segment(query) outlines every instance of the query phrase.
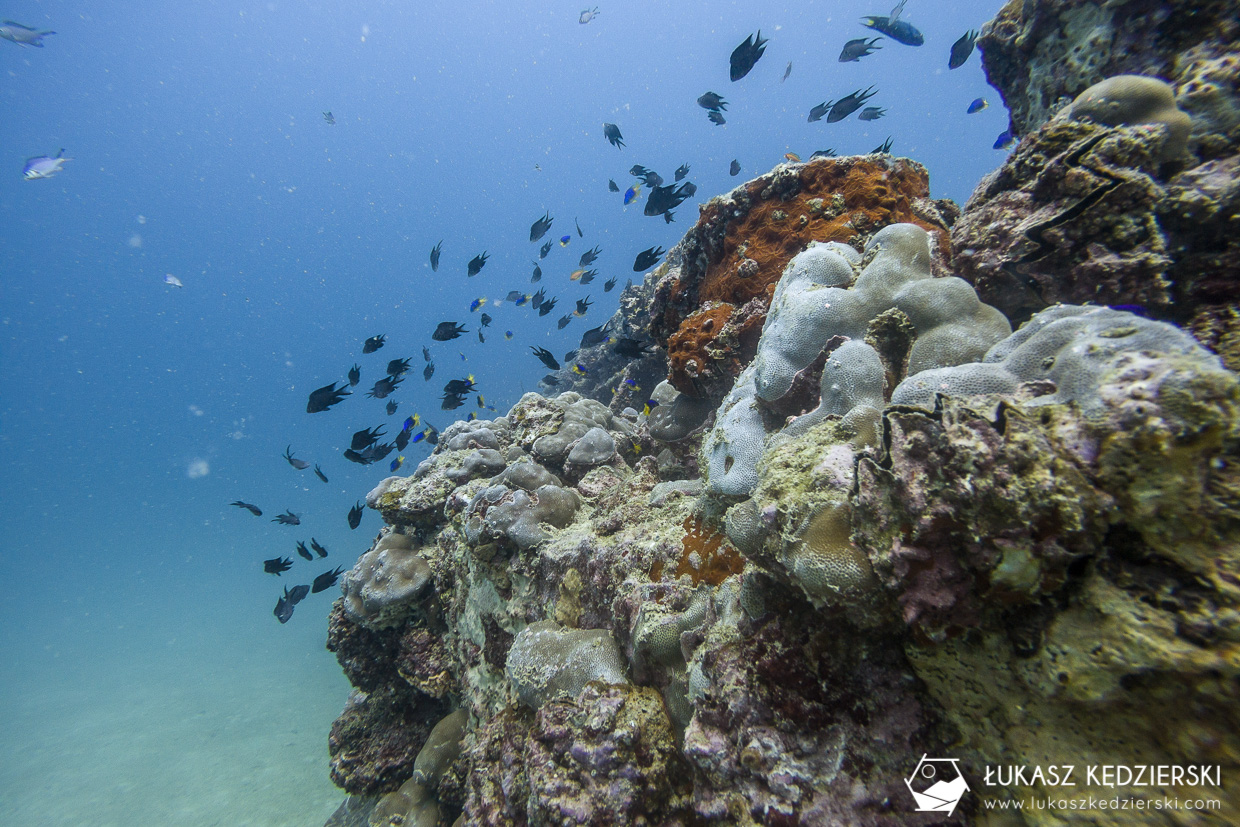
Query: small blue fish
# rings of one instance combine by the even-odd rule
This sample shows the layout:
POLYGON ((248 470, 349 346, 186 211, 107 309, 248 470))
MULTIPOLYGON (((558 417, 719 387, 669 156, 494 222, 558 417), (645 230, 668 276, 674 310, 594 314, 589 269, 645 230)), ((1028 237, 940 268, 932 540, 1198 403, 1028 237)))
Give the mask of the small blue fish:
POLYGON ((391 472, 395 472, 403 463, 405 458, 403 455, 398 457, 392 461, 389 467, 391 472))
POLYGON ((578 375, 585 375, 589 372, 582 365, 578 363, 573 365, 572 372, 578 375))
POLYGON ((626 206, 640 196, 641 189, 639 184, 635 184, 626 190, 623 197, 623 202, 626 206))
POLYGON ((525 305, 532 297, 529 295, 521 295, 513 302, 517 307, 525 305))
POLYGON ((470 311, 472 312, 477 311, 480 307, 485 306, 487 300, 485 296, 482 296, 470 302, 470 311))
POLYGON ((648 416, 659 404, 657 400, 652 399, 648 399, 646 403, 643 408, 643 414, 648 416))
POLYGON ((466 417, 466 421, 476 421, 478 417, 476 412, 471 411, 469 415, 466 417))
POLYGON ((479 394, 477 397, 477 404, 479 408, 485 408, 486 406, 483 395, 479 394))
POLYGON ((505 338, 506 340, 510 340, 514 337, 513 331, 509 330, 505 331, 505 338))
POLYGON ((415 413, 414 415, 407 418, 403 424, 402 431, 409 431, 418 426, 420 419, 420 415, 415 413))
POLYGON ((997 138, 992 147, 997 150, 1007 149, 1014 145, 1016 141, 1010 130, 1004 130, 997 138))
POLYGON ((411 443, 417 443, 425 439, 427 435, 426 431, 420 431, 411 438, 411 443))
POLYGON ((570 234, 562 236, 559 240, 560 247, 567 247, 571 241, 572 236, 570 234))
POLYGON ((64 149, 62 148, 55 157, 43 156, 37 156, 27 159, 23 171, 25 180, 33 180, 51 178, 62 170, 64 163, 73 159, 64 157, 64 149))
POLYGON ((973 114, 988 108, 988 102, 983 98, 979 97, 970 103, 966 111, 967 114, 973 114))

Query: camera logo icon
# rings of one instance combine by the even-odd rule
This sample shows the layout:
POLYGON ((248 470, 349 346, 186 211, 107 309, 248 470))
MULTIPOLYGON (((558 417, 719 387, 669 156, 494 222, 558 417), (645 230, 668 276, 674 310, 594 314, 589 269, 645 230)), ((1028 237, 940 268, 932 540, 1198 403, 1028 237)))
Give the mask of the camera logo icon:
POLYGON ((917 804, 916 810, 922 812, 935 812, 944 813, 950 816, 969 787, 958 765, 959 759, 951 758, 931 758, 924 754, 922 758, 905 782, 917 804))

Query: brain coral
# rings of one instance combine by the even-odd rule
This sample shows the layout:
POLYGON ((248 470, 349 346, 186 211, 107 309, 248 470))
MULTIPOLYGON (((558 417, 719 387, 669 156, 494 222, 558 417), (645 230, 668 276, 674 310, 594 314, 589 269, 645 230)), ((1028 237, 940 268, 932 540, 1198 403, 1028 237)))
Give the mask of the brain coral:
POLYGON ((382 536, 371 550, 362 555, 353 568, 343 576, 341 583, 345 610, 352 618, 372 628, 384 628, 403 621, 417 598, 431 580, 430 566, 413 548, 412 538, 394 531, 382 536))
POLYGON ((628 684, 626 662, 610 634, 604 630, 588 630, 565 628, 551 621, 539 621, 528 626, 515 636, 508 653, 506 672, 519 701, 536 710, 560 694, 576 698, 589 681, 599 681, 609 684, 628 684))
POLYGON ((697 396, 717 396, 751 359, 774 287, 788 262, 814 240, 859 243, 863 237, 893 222, 912 222, 934 233, 940 253, 948 251, 946 227, 940 212, 947 205, 929 201, 928 178, 923 167, 907 160, 875 155, 811 159, 809 163, 784 165, 703 206, 701 218, 667 259, 675 263, 657 284, 651 314, 653 339, 668 349, 671 382, 678 390, 697 396))
POLYGON ((1107 126, 1133 125, 1151 123, 1167 126, 1167 135, 1162 155, 1163 159, 1172 159, 1183 153, 1191 127, 1190 117, 1177 108, 1174 91, 1170 85, 1160 79, 1134 75, 1118 75, 1094 84, 1079 94, 1068 110, 1068 117, 1074 120, 1088 119, 1107 126))

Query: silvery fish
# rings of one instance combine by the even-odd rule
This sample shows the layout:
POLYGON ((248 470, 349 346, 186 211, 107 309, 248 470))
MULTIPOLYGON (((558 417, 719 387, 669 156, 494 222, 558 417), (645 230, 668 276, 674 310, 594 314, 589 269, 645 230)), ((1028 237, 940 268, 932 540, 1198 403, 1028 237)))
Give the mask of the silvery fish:
POLYGON ((10 20, 4 20, 0 25, 0 37, 22 46, 33 46, 41 49, 44 45, 41 41, 44 36, 57 33, 49 30, 36 30, 10 20))
POLYGON ((64 157, 64 149, 62 148, 55 157, 43 156, 38 156, 27 159, 23 171, 24 179, 31 180, 50 178, 62 170, 64 163, 73 159, 64 157))

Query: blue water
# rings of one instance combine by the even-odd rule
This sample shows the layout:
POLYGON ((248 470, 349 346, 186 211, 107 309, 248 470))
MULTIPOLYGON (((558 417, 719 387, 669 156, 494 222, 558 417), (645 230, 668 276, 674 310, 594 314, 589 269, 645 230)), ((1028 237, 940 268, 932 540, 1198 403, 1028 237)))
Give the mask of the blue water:
MULTIPOLYGON (((779 164, 786 152, 866 153, 892 135, 893 151, 930 169, 933 196, 963 200, 1003 155, 990 147, 1008 119, 975 54, 962 69, 947 71, 949 45, 1002 4, 911 0, 903 16, 926 34, 921 49, 890 42, 856 64, 836 61, 844 41, 873 34, 856 22, 888 4, 848 2, 615 3, 581 26, 579 3, 408 4, 404 3, 7 3, 3 17, 55 32, 40 50, 0 41, 0 324, 0 548, 8 586, 0 615, 7 633, 0 685, 4 823, 320 824, 340 798, 327 779, 326 731, 349 691, 323 641, 333 591, 308 597, 284 627, 271 614, 280 589, 357 558, 381 523, 371 512, 356 532, 346 526, 347 509, 388 472, 388 460, 365 469, 341 458, 352 431, 384 422, 390 433, 414 410, 440 428, 472 409, 442 413, 437 400, 445 381, 473 373, 487 402, 502 412, 545 373, 530 345, 561 355, 615 310, 620 290, 603 293, 605 278, 629 279, 637 251, 674 244, 695 219, 697 204, 779 164), (548 238, 573 235, 542 262, 542 286, 560 302, 550 317, 504 302, 481 344, 470 300, 533 290, 529 225, 547 209, 556 219, 548 238), (669 180, 682 162, 699 191, 669 225, 607 191, 608 178, 627 188, 632 164, 651 166, 669 180), (811 106, 874 84, 887 117, 874 122, 806 123, 811 106), (362 394, 396 357, 414 357, 394 417, 362 394), (363 367, 359 391, 326 414, 305 414, 308 392, 343 377, 355 360, 363 367), (728 53, 757 28, 771 43, 748 78, 728 82, 728 53), (51 180, 23 181, 23 160, 64 149, 73 160, 51 180), (584 250, 601 245, 598 280, 585 288, 567 279, 584 250), (729 100, 726 126, 714 127, 694 100, 709 89, 729 100), (332 552, 311 564, 294 556, 294 542, 314 536, 332 552), (285 446, 324 468, 329 485, 280 458, 285 446), (451 343, 429 341, 436 323, 465 322, 470 332, 451 343), (293 555, 294 569, 279 579, 261 572, 262 559, 293 555), (554 321, 587 294, 595 305, 561 332, 554 321), (618 123, 628 146, 618 151, 603 139, 602 122, 618 123), (479 277, 466 278, 466 261, 486 249, 491 258, 479 277), (361 355, 362 340, 384 332, 389 342, 378 354, 361 355), (421 378, 423 344, 438 365, 431 383, 421 378), (287 508, 303 517, 296 529, 269 521, 287 508), (432 274, 427 253, 443 238, 443 264, 432 274), (260 505, 261 519, 227 504, 237 498, 260 505), (992 108, 966 116, 968 102, 982 95, 992 108)), ((406 472, 427 452, 410 445, 406 472)))

